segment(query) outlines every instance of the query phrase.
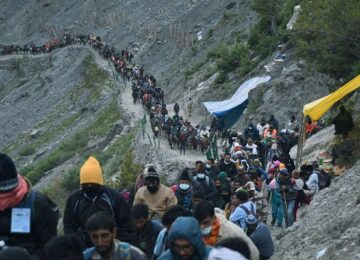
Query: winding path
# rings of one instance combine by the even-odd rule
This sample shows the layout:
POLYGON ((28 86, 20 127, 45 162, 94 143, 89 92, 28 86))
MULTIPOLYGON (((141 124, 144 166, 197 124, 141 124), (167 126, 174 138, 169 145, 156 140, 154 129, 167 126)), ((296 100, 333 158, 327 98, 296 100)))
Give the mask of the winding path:
MULTIPOLYGON (((167 139, 163 137, 156 141, 156 147, 154 142, 153 135, 149 121, 148 115, 146 115, 147 119, 147 122, 145 126, 145 133, 144 137, 141 130, 134 141, 134 148, 136 160, 144 164, 149 163, 155 163, 168 182, 176 181, 179 170, 185 167, 194 167, 197 160, 205 160, 205 155, 198 151, 188 150, 185 155, 180 155, 179 149, 170 149, 167 139)), ((63 48, 86 48, 91 52, 98 67, 112 75, 111 90, 108 86, 103 91, 111 91, 119 94, 117 98, 119 107, 129 121, 130 127, 138 127, 140 124, 140 120, 144 117, 145 111, 143 107, 140 103, 133 104, 130 83, 126 85, 119 77, 115 77, 115 73, 117 73, 112 63, 108 60, 104 58, 93 48, 89 46, 77 45, 70 45, 63 48)), ((33 55, 29 54, 18 54, 0 56, 0 61, 3 61, 27 57, 33 59, 51 54, 46 54, 33 55)), ((169 108, 169 115, 173 115, 172 106, 170 103, 169 108)))

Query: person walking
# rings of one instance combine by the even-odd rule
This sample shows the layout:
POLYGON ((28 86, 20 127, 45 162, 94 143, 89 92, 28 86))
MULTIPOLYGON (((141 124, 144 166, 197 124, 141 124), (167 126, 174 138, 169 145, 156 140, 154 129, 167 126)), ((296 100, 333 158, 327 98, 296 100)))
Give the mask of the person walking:
POLYGON ((20 247, 25 248, 31 255, 40 255, 43 247, 51 238, 57 236, 57 227, 59 215, 59 211, 56 205, 45 195, 32 189, 30 181, 18 173, 13 160, 6 154, 0 152, 0 236, 7 246, 13 247, 20 247))
POLYGON ((130 208, 120 194, 120 193, 111 188, 105 186, 101 166, 95 157, 90 156, 80 169, 80 189, 70 195, 66 202, 63 221, 64 229, 64 234, 78 233, 79 235, 88 246, 91 246, 91 242, 85 227, 86 221, 94 214, 98 212, 106 212, 114 217, 118 233, 117 237, 124 241, 129 241, 131 233, 130 220, 130 208))

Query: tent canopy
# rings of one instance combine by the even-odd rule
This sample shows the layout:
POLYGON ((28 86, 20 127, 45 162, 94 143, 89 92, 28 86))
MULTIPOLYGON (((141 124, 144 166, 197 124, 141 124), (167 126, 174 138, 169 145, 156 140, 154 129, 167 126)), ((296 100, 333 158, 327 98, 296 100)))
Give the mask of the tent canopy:
POLYGON ((262 77, 256 77, 249 80, 243 83, 234 94, 230 99, 228 99, 221 101, 217 101, 203 102, 204 105, 209 112, 214 115, 219 116, 225 116, 231 110, 244 103, 248 98, 248 93, 257 86, 262 83, 269 81, 272 78, 269 76, 266 76, 262 77))
POLYGON ((305 117, 309 115, 311 119, 315 121, 319 120, 333 105, 341 99, 348 94, 352 92, 360 87, 360 75, 359 75, 353 79, 343 86, 334 92, 326 96, 305 105, 303 109, 303 113, 305 117))

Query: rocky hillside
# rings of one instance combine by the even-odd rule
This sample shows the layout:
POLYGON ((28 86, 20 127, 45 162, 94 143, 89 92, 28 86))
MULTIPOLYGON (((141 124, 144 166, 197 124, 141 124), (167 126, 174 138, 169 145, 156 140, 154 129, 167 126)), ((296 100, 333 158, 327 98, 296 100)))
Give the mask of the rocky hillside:
POLYGON ((340 178, 335 179, 331 187, 323 190, 315 197, 310 206, 306 206, 299 215, 299 220, 291 227, 285 230, 275 237, 276 245, 276 252, 273 259, 357 259, 360 257, 359 248, 360 244, 359 239, 359 224, 357 221, 359 217, 359 213, 360 195, 355 183, 359 180, 359 165, 356 166, 347 171, 345 175, 340 178))
MULTIPOLYGON (((249 105, 243 116, 235 126, 237 130, 242 130, 252 115, 257 122, 262 116, 268 117, 272 113, 283 125, 293 114, 299 122, 303 105, 328 93, 342 84, 316 71, 312 65, 297 57, 292 43, 278 42, 279 48, 265 59, 250 50, 245 72, 240 69, 228 71, 223 80, 218 61, 227 50, 237 51, 246 45, 249 34, 257 20, 257 16, 250 7, 250 2, 245 0, 232 1, 192 0, 183 1, 167 0, 148 1, 140 0, 127 1, 101 0, 67 0, 61 1, 39 0, 24 1, 2 0, 0 4, 0 44, 41 44, 66 33, 93 33, 100 36, 104 42, 118 49, 128 49, 135 53, 135 62, 144 66, 146 72, 154 75, 164 90, 170 114, 175 101, 181 104, 181 114, 187 117, 184 109, 190 96, 195 104, 191 120, 195 124, 210 123, 210 117, 201 102, 229 98, 245 80, 257 76, 270 75, 272 79, 269 84, 263 85, 250 92, 249 105), (280 52, 287 55, 283 61, 274 61, 275 56, 280 52)), ((186 166, 191 167, 196 160, 205 159, 201 152, 191 152, 181 156, 177 150, 170 150, 164 137, 154 143, 148 123, 143 136, 139 121, 145 116, 141 104, 132 104, 130 88, 113 77, 114 70, 111 64, 89 46, 70 46, 55 50, 52 54, 0 56, 0 126, 0 150, 8 153, 14 158, 22 173, 32 180, 36 188, 44 191, 62 207, 68 193, 79 187, 79 166, 91 153, 100 160, 108 184, 116 188, 131 185, 136 175, 146 163, 156 163, 168 184, 175 181, 179 170, 186 166)), ((334 179, 334 185, 320 193, 309 208, 305 208, 300 214, 300 219, 292 228, 274 233, 276 241, 276 259, 302 259, 315 258, 319 252, 324 254, 322 259, 337 259, 340 255, 345 259, 358 259, 358 248, 356 216, 358 201, 356 185, 358 166, 354 166, 345 176, 334 179)), ((318 149, 331 151, 331 145, 339 141, 333 138, 333 128, 328 128, 309 139, 305 148, 306 158, 316 157, 318 149)), ((359 127, 360 116, 359 95, 355 94, 344 101, 347 108, 353 112, 356 127, 349 137, 360 142, 359 127)), ((327 114, 327 123, 338 112, 334 110, 327 114)), ((354 155, 360 154, 357 147, 354 155)))

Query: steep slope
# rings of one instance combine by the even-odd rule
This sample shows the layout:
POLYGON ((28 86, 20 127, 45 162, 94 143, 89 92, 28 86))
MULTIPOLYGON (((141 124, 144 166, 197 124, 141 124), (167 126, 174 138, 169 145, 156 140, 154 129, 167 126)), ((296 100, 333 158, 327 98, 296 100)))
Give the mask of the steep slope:
POLYGON ((27 44, 31 43, 42 44, 48 39, 62 36, 64 32, 71 33, 88 33, 92 32, 99 35, 114 47, 123 48, 133 48, 141 54, 141 62, 151 73, 156 74, 168 67, 170 62, 183 51, 183 48, 177 48, 179 43, 186 36, 190 42, 196 32, 208 28, 222 18, 223 12, 228 4, 233 2, 228 0, 224 1, 197 0, 185 1, 166 0, 148 1, 139 0, 131 1, 100 0, 102 1, 82 0, 50 1, 46 0, 38 1, 16 1, 6 0, 0 2, 0 29, 3 33, 0 37, 0 44, 27 44))
POLYGON ((347 171, 346 175, 336 179, 330 187, 317 194, 309 207, 305 207, 301 212, 298 220, 292 227, 285 230, 275 238, 276 249, 273 259, 357 259, 360 257, 359 223, 360 192, 356 185, 360 180, 359 172, 360 170, 359 164, 347 171), (323 256, 316 258, 319 255, 323 256))

